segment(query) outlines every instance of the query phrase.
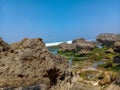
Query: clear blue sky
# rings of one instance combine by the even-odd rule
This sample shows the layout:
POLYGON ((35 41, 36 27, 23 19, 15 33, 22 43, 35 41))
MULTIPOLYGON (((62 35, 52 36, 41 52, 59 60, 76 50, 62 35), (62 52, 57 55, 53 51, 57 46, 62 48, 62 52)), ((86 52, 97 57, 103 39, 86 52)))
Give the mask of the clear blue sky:
POLYGON ((43 38, 44 42, 61 41, 67 40, 71 40, 75 38, 83 37, 87 39, 94 39, 98 34, 107 32, 110 33, 120 33, 120 0, 0 0, 0 37, 2 37, 5 41, 10 43, 12 42, 19 41, 23 38, 25 37, 34 38, 39 37, 43 38))

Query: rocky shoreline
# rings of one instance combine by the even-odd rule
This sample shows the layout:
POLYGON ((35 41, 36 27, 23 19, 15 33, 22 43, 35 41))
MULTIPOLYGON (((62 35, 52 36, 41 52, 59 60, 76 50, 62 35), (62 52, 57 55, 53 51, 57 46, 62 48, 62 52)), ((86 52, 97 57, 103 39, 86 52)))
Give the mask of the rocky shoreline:
POLYGON ((47 48, 41 38, 37 38, 33 39, 26 38, 19 42, 14 42, 16 43, 9 44, 5 42, 0 37, 0 90, 120 90, 120 80, 119 75, 120 67, 120 35, 116 34, 112 34, 106 33, 108 34, 101 34, 96 38, 96 42, 94 42, 88 41, 82 38, 76 39, 72 41, 72 44, 62 43, 59 46, 57 55, 53 55, 47 48), (72 66, 71 68, 68 62, 68 60, 72 57, 72 66), (93 65, 94 65, 94 69, 89 68, 93 65), (101 44, 102 48, 97 47, 101 44), (97 62, 99 62, 105 62, 101 64, 97 62))

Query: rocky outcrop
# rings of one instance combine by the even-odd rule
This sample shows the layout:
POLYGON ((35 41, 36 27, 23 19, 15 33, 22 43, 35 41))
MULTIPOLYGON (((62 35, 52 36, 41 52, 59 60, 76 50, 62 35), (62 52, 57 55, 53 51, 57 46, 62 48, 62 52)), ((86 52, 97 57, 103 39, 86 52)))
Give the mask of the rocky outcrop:
POLYGON ((93 43, 82 38, 78 38, 80 39, 76 39, 72 41, 73 44, 77 44, 76 45, 77 50, 85 49, 86 50, 92 50, 94 47, 95 49, 95 47, 94 43, 93 43))
POLYGON ((63 51, 67 51, 78 52, 82 50, 88 51, 93 49, 94 47, 95 49, 95 44, 82 38, 78 38, 80 39, 76 39, 72 41, 72 44, 68 44, 65 42, 60 44, 59 47, 60 45, 60 50, 63 51))
POLYGON ((103 34, 99 34, 101 35, 97 36, 96 40, 103 44, 103 45, 107 45, 107 46, 111 47, 115 42, 120 40, 120 38, 119 34, 113 34, 109 33, 105 33, 103 34))
MULTIPOLYGON (((23 39, 21 42, 15 43, 10 46, 1 39, 0 40, 0 49, 2 53, 5 51, 7 52, 7 56, 3 54, 1 55, 0 60, 0 89, 11 90, 64 90, 59 88, 64 87, 60 85, 62 84, 60 83, 67 83, 67 78, 68 80, 70 76, 69 75, 68 66, 66 60, 62 57, 57 55, 55 56, 48 52, 47 48, 46 48, 44 43, 43 43, 42 39, 38 38, 34 39, 30 39, 26 38, 27 39, 23 39), (11 47, 10 50, 9 49, 8 51, 9 47, 11 47), (56 89, 53 88, 55 87, 56 89)), ((68 87, 64 85, 65 90, 67 90, 68 87)))
POLYGON ((61 51, 73 51, 73 53, 76 49, 76 45, 74 44, 68 44, 67 42, 63 42, 65 43, 61 43, 60 46, 59 44, 61 51))
POLYGON ((102 44, 102 45, 106 45, 107 47, 114 48, 112 49, 116 52, 119 52, 120 54, 120 34, 115 34, 107 33, 103 33, 105 34, 100 34, 99 37, 98 35, 96 40, 102 44))

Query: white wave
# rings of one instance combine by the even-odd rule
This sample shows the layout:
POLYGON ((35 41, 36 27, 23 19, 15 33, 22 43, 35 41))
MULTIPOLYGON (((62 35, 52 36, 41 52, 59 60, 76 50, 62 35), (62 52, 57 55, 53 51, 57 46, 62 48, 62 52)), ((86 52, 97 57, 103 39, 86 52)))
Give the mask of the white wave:
MULTIPOLYGON (((52 46, 56 46, 64 42, 67 42, 68 44, 72 44, 72 40, 68 40, 70 41, 63 41, 57 42, 45 43, 46 47, 52 46)), ((85 40, 88 41, 95 41, 95 39, 88 39, 90 40, 85 40)))
POLYGON ((52 46, 56 46, 64 42, 67 42, 68 44, 72 44, 72 40, 68 41, 64 41, 58 42, 46 43, 45 42, 46 47, 52 46))

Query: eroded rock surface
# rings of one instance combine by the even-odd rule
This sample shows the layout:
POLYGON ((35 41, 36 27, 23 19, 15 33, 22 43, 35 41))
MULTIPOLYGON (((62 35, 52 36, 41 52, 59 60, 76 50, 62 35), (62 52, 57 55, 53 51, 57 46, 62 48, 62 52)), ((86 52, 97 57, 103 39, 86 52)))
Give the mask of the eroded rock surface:
MULTIPOLYGON (((21 41, 22 42, 15 43, 10 46, 1 39, 0 38, 0 56, 1 54, 0 61, 0 90, 2 89, 9 90, 61 90, 63 89, 59 89, 62 82, 67 83, 67 79, 71 76, 69 76, 68 66, 66 61, 63 57, 59 56, 55 56, 50 53, 49 52, 45 46, 41 38, 31 39, 26 38, 21 41), (7 55, 1 53, 4 53, 5 50, 7 53, 7 55), (8 52, 9 47, 11 47, 9 51, 8 52), (56 89, 53 88, 55 87, 56 89)), ((64 85, 65 90, 67 90, 68 87, 64 85)))

